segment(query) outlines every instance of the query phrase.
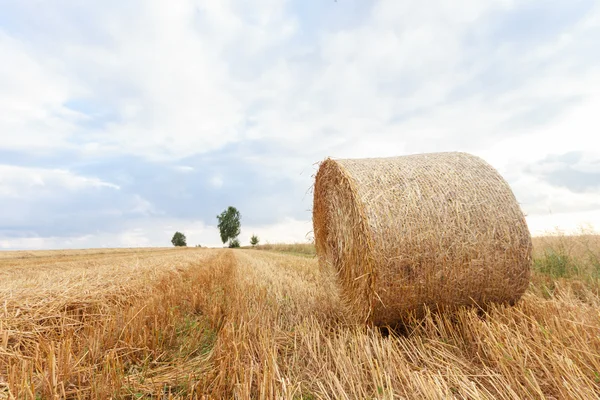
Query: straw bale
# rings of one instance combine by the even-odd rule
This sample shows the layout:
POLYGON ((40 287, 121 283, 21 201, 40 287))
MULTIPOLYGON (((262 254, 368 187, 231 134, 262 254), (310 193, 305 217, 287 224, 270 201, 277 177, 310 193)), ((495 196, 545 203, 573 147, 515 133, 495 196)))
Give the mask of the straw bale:
POLYGON ((336 270, 344 302, 357 317, 376 325, 392 325, 412 316, 420 317, 428 309, 451 311, 463 306, 476 305, 483 307, 491 303, 515 303, 529 285, 532 246, 530 234, 523 214, 509 186, 496 170, 480 158, 464 153, 433 153, 390 158, 326 160, 319 165, 314 191, 313 221, 317 254, 322 267, 336 270))

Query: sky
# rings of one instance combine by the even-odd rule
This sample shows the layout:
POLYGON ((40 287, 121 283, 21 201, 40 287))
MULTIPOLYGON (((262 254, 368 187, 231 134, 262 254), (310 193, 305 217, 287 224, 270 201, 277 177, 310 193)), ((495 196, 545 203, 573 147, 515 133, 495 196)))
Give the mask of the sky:
POLYGON ((0 0, 0 249, 41 249, 101 247, 169 246, 174 231, 184 232, 190 245, 221 246, 215 216, 231 204, 242 213, 242 245, 255 233, 264 242, 304 242, 312 238, 312 185, 319 161, 324 159, 398 156, 423 152, 464 151, 484 158, 508 180, 526 216, 533 235, 555 230, 600 229, 600 3, 596 0, 446 0, 416 1, 313 0, 131 1, 0 0))

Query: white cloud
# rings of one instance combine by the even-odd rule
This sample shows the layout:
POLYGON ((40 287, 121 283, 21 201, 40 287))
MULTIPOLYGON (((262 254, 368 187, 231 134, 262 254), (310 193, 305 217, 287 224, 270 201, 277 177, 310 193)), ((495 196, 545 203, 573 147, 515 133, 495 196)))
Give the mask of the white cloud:
POLYGON ((581 101, 575 104, 554 119, 551 124, 518 129, 512 128, 510 136, 498 138, 487 150, 482 151, 484 157, 502 168, 516 162, 541 160, 550 154, 561 154, 574 151, 584 151, 597 148, 600 142, 596 132, 596 127, 600 125, 600 115, 597 111, 600 106, 600 67, 579 76, 567 75, 548 76, 532 85, 523 87, 520 92, 523 99, 529 98, 530 105, 547 98, 558 98, 569 95, 581 95, 581 101), (559 93, 552 93, 552 89, 545 89, 545 87, 553 88, 559 93), (558 87, 564 87, 570 89, 555 89, 558 87), (556 84, 561 81, 561 85, 556 84))
POLYGON ((220 175, 216 175, 212 177, 211 176, 210 183, 213 187, 218 188, 222 187, 224 183, 223 179, 220 175))
POLYGON ((178 165, 173 167, 174 170, 184 173, 189 173, 194 171, 195 170, 193 167, 189 166, 182 165, 178 165))
POLYGON ((134 195, 133 200, 133 206, 130 211, 137 214, 146 215, 157 214, 157 210, 155 208, 152 203, 138 195, 134 195))
MULTIPOLYGON (((118 236, 118 241, 119 245, 116 247, 149 247, 153 245, 150 240, 146 235, 146 233, 143 229, 137 228, 120 233, 118 236)), ((166 248, 166 243, 164 245, 166 248)))
MULTIPOLYGON (((566 40, 562 35, 525 52, 509 43, 479 51, 470 48, 464 36, 470 29, 479 34, 480 25, 488 22, 485 17, 500 9, 514 7, 513 2, 460 2, 448 7, 441 3, 431 7, 419 7, 416 2, 388 2, 378 2, 373 12, 360 27, 322 36, 314 49, 314 64, 304 68, 286 59, 274 64, 263 76, 259 87, 269 104, 255 113, 249 135, 274 140, 290 152, 318 159, 326 156, 349 157, 378 156, 419 152, 459 150, 488 154, 496 165, 516 155, 521 160, 562 150, 566 146, 581 149, 597 122, 596 82, 600 77, 599 70, 580 65, 581 71, 572 71, 578 58, 560 56, 572 52, 578 41, 589 36, 599 25, 577 28, 566 40), (532 128, 528 121, 521 121, 522 128, 506 124, 534 106, 543 106, 548 99, 558 100, 580 95, 581 101, 564 115, 549 133, 543 124, 532 128), (499 69, 504 80, 520 70, 526 71, 535 65, 543 65, 522 84, 506 82, 507 87, 491 97, 485 85, 495 86, 498 82, 477 82, 488 69, 499 69), (471 92, 460 96, 453 93, 466 87, 471 92), (566 126, 576 122, 576 132, 566 126)), ((540 110, 548 118, 555 116, 556 110, 540 110)))
POLYGON ((291 218, 287 218, 274 224, 263 226, 246 226, 242 225, 242 231, 240 237, 241 245, 247 245, 250 241, 250 237, 254 234, 258 236, 261 244, 270 243, 304 243, 312 241, 313 236, 312 231, 313 230, 312 221, 304 221, 291 218))
POLYGON ((33 196, 37 197, 44 194, 61 195, 63 190, 70 191, 77 191, 92 188, 107 188, 115 190, 120 190, 119 186, 93 177, 86 177, 75 174, 67 170, 55 169, 32 168, 0 164, 0 196, 6 198, 28 198, 33 196))
POLYGON ((64 102, 80 93, 80 87, 63 75, 52 61, 39 56, 35 48, 2 32, 0 26, 0 53, 5 61, 0 64, 0 149, 25 149, 30 152, 35 152, 45 148, 58 148, 66 146, 68 137, 75 132, 76 122, 85 117, 63 107, 64 102))
POLYGON ((568 234, 576 234, 582 232, 582 228, 587 232, 594 231, 599 233, 600 221, 600 210, 593 210, 591 211, 580 211, 565 213, 560 213, 544 215, 533 215, 527 217, 527 222, 532 235, 537 236, 556 233, 558 231, 568 234))
MULTIPOLYGON (((458 149, 477 152, 498 141, 540 136, 530 129, 507 128, 504 123, 543 98, 583 95, 578 115, 564 116, 567 121, 577 120, 588 128, 576 131, 582 139, 595 119, 596 101, 589 96, 599 71, 571 72, 578 58, 559 56, 571 53, 579 41, 597 30, 598 6, 581 25, 522 53, 509 42, 483 51, 469 47, 465 34, 486 34, 489 16, 513 9, 518 3, 511 1, 480 2, 468 0, 425 7, 418 2, 378 1, 362 23, 342 31, 318 32, 316 42, 293 41, 299 33, 297 17, 286 13, 285 2, 263 1, 250 7, 236 1, 211 3, 191 0, 168 5, 160 2, 145 2, 135 8, 135 18, 127 9, 115 14, 100 9, 92 28, 112 39, 99 45, 68 43, 51 55, 64 58, 63 75, 51 81, 65 81, 55 106, 78 93, 93 94, 102 101, 114 105, 117 118, 109 124, 88 131, 86 141, 90 153, 125 152, 152 158, 178 158, 211 151, 247 138, 271 140, 286 150, 281 159, 296 151, 304 165, 329 155, 358 157, 458 149), (529 80, 491 99, 485 98, 486 88, 462 98, 449 99, 459 87, 470 84, 490 67, 506 68, 505 74, 550 60, 554 61, 529 80)), ((545 154, 565 143, 564 134, 547 136, 538 152, 545 154)), ((338 4, 338 12, 344 13, 344 4, 338 4)))
MULTIPOLYGON (((10 142, 13 147, 25 148, 32 142, 41 147, 56 147, 78 138, 79 134, 73 127, 75 121, 86 117, 63 107, 68 100, 75 99, 92 108, 109 108, 111 115, 108 122, 88 121, 84 142, 95 144, 85 149, 93 154, 120 153, 133 154, 152 159, 176 159, 199 153, 206 153, 241 139, 245 108, 246 85, 231 72, 233 64, 261 56, 262 51, 285 41, 295 30, 295 22, 284 15, 284 1, 263 1, 250 7, 241 2, 209 2, 185 0, 175 4, 153 1, 126 8, 115 5, 89 6, 90 24, 81 28, 106 40, 89 43, 62 33, 72 31, 77 21, 56 18, 61 24, 47 27, 63 40, 48 47, 46 43, 20 43, 3 33, 5 45, 0 40, 0 50, 11 59, 23 59, 28 69, 18 64, 2 75, 27 83, 32 90, 20 94, 26 107, 37 107, 26 115, 18 115, 18 121, 36 122, 36 116, 60 112, 61 118, 45 117, 44 123, 47 127, 55 118, 62 126, 50 126, 56 140, 32 140, 33 130, 19 129, 27 134, 27 140, 16 137, 10 142), (23 50, 27 45, 39 53, 30 57, 23 50), (38 71, 45 64, 56 68, 38 71)), ((0 124, 0 132, 14 132, 19 127, 0 124)), ((14 100, 20 85, 15 85, 15 90, 6 96, 6 103, 14 100)), ((38 13, 56 11, 41 4, 38 13)))

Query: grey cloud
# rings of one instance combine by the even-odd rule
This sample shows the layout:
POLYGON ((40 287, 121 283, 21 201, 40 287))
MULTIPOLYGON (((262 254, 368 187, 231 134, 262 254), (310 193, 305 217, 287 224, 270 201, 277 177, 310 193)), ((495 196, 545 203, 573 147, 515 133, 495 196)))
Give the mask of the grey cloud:
POLYGON ((581 103, 584 96, 569 96, 561 99, 547 99, 533 98, 529 100, 525 110, 516 113, 507 120, 503 124, 507 130, 528 128, 551 123, 557 119, 571 108, 581 103))
POLYGON ((595 160, 584 160, 582 152, 572 152, 558 155, 551 155, 527 168, 527 172, 531 173, 540 177, 547 182, 555 186, 566 188, 577 193, 583 193, 600 189, 600 158, 595 160))

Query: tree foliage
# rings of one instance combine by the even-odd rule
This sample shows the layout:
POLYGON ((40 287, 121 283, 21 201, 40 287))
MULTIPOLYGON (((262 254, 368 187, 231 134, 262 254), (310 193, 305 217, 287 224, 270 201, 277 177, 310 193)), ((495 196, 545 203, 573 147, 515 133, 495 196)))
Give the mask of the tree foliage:
POLYGON ((232 239, 229 243, 229 248, 239 248, 240 246, 240 241, 236 238, 237 239, 232 239))
MULTIPOLYGON (((238 237, 241 231, 241 226, 240 222, 241 218, 241 213, 234 207, 230 206, 225 210, 221 214, 217 216, 218 223, 218 227, 220 232, 220 236, 223 243, 229 242, 229 246, 232 247, 232 241, 238 237)), ((238 242, 238 248, 239 246, 239 240, 238 242)))
POLYGON ((174 235, 171 241, 174 246, 187 246, 186 240, 186 236, 182 233, 177 231, 174 235))
POLYGON ((250 243, 252 246, 256 246, 259 242, 260 241, 258 237, 259 236, 257 236, 253 234, 251 237, 250 242, 250 243))

